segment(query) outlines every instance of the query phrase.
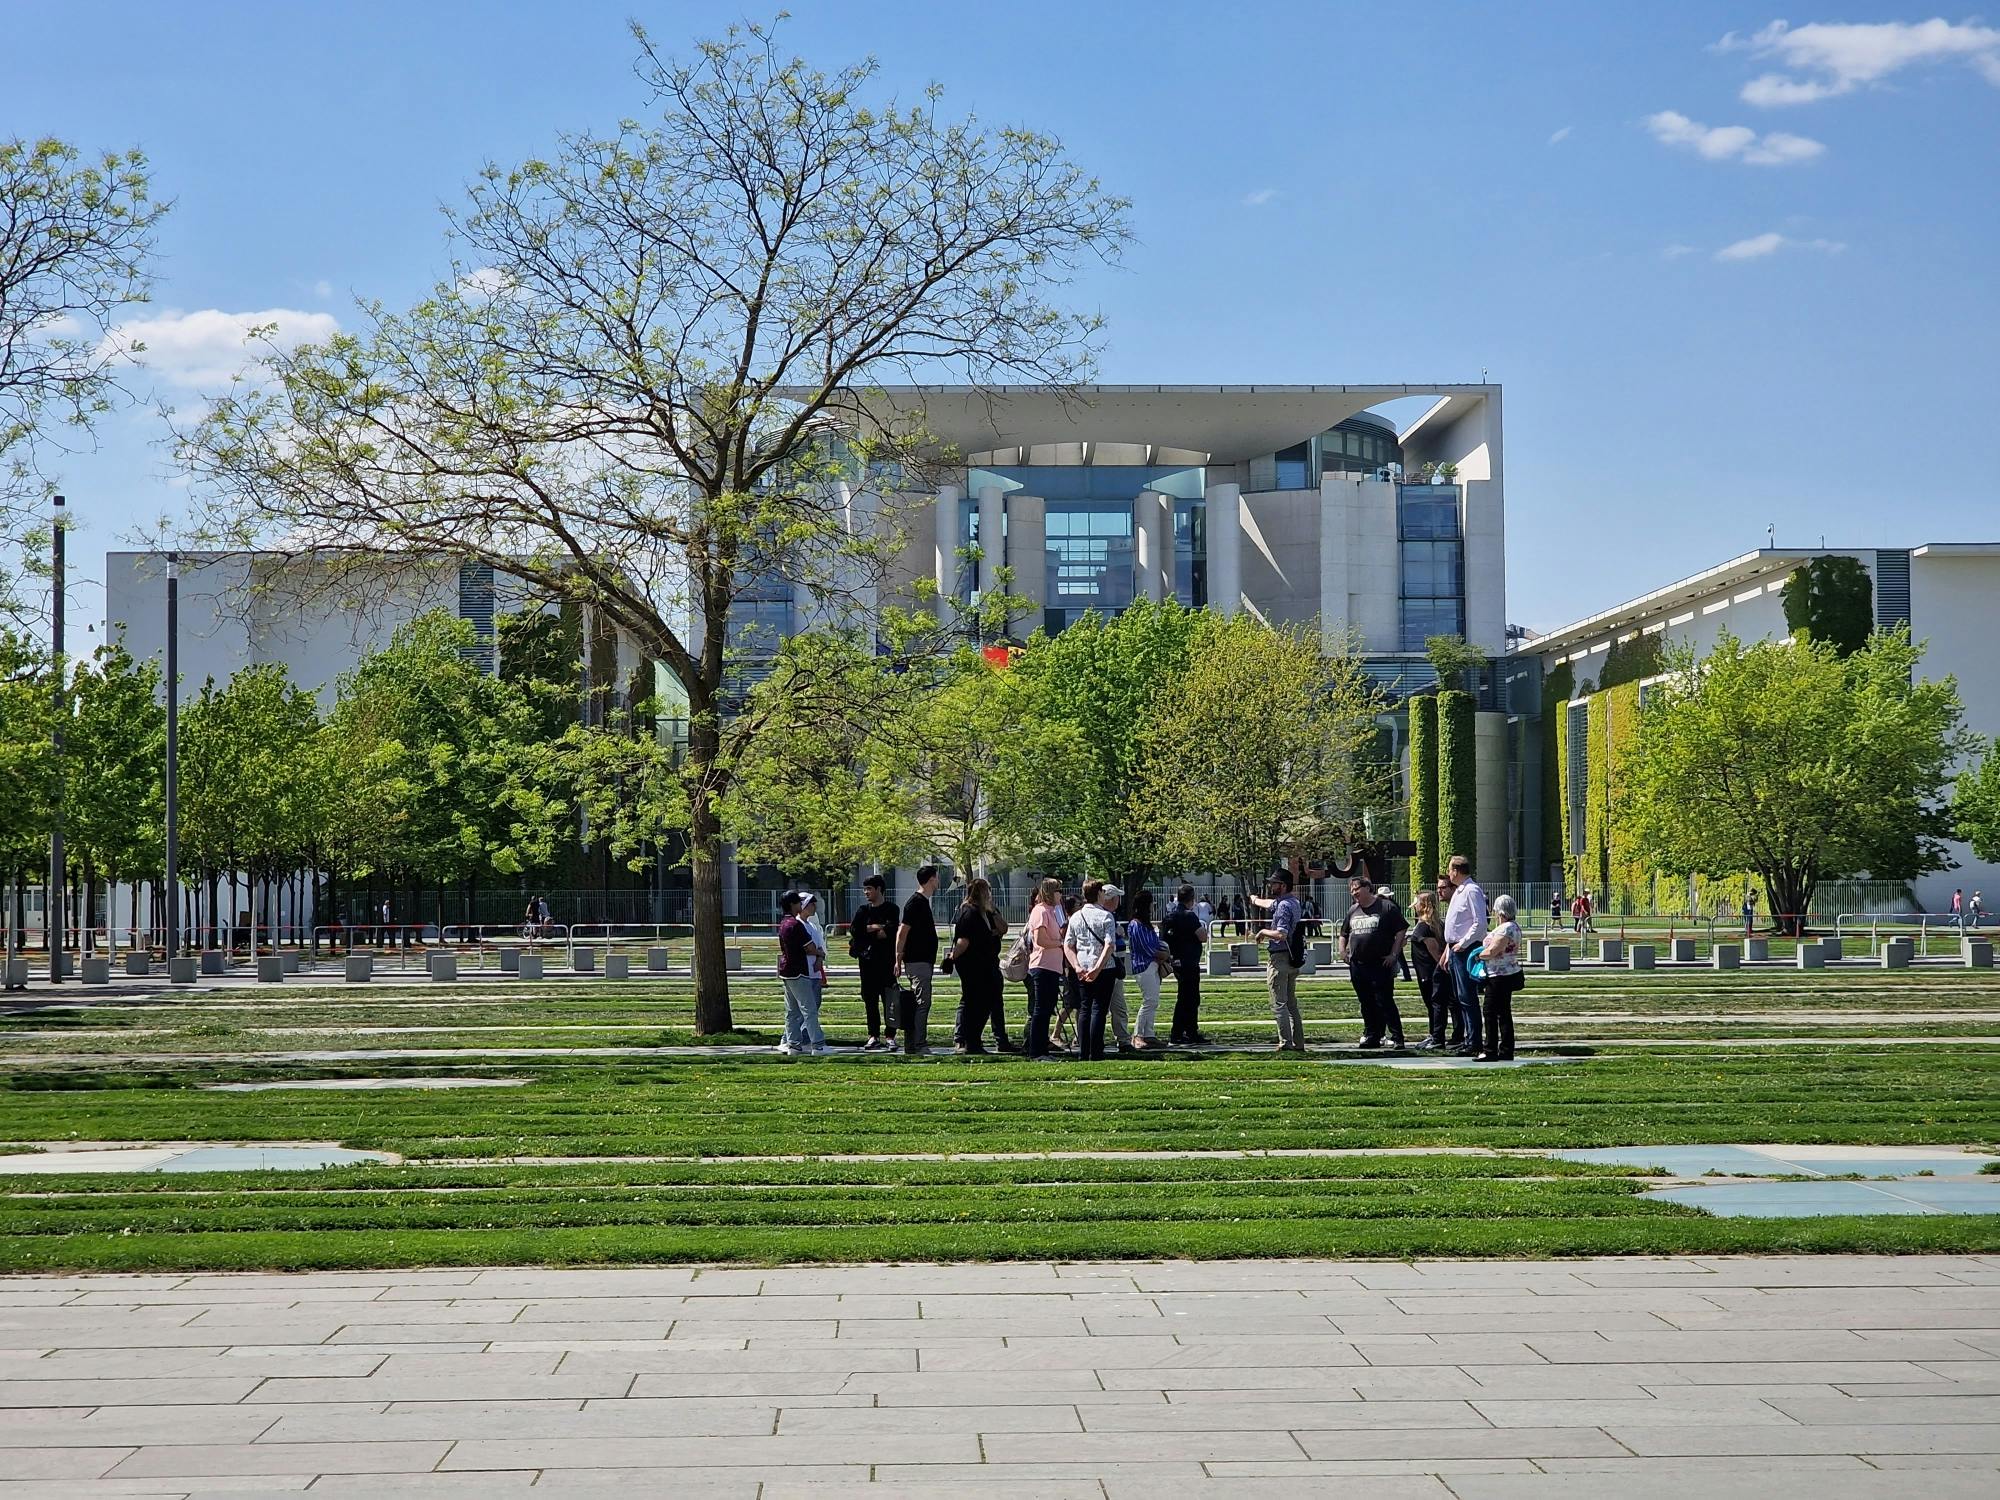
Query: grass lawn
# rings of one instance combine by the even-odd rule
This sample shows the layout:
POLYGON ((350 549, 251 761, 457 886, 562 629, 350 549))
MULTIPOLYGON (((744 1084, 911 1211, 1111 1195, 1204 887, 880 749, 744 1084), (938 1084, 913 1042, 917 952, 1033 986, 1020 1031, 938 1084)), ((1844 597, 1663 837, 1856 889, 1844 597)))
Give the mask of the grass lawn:
MULTIPOLYGON (((678 1040, 690 1005, 684 982, 507 986, 242 989, 10 1014, 0 1021, 0 1145, 47 1141, 325 1141, 398 1153, 408 1164, 317 1172, 5 1178, 0 1271, 358 1267, 447 1264, 1287 1255, 1528 1255, 1778 1250, 2000 1252, 2000 1215, 1725 1221, 1638 1197, 1642 1180, 1541 1157, 1145 1157, 1140 1152, 1461 1146, 1530 1151, 1566 1146, 1745 1141, 2000 1145, 2000 1043, 1655 1049, 1641 1043, 1515 1070, 1404 1071, 1315 1057, 1218 1054, 1081 1065, 994 1059, 791 1061, 766 1054, 287 1063, 267 1054, 300 1047, 532 1047, 678 1040), (519 1076, 525 1087, 451 1092, 203 1091, 207 1082, 393 1074, 519 1076), (1134 1152, 1122 1161, 850 1161, 833 1156, 1085 1151, 1134 1152), (574 1165, 512 1158, 609 1158, 574 1165)), ((1963 1035, 1993 1036, 2000 986, 1989 973, 1845 971, 1834 974, 1592 974, 1534 981, 1520 1008, 1524 1044, 1590 1036, 1921 1034, 1937 1025, 1894 1018, 1964 1011, 1963 1035), (1881 1017, 1867 1025, 1813 1022, 1806 1010, 1881 1017)), ((1268 1029, 1258 985, 1211 986, 1211 1029, 1260 1039, 1268 1029)), ((1304 992, 1317 1040, 1354 1038, 1351 990, 1322 980, 1304 992)), ((740 984, 739 1021, 768 1031, 778 1019, 773 984, 754 978, 740 984)), ((837 1035, 857 1037, 851 986, 828 1004, 837 1035)))

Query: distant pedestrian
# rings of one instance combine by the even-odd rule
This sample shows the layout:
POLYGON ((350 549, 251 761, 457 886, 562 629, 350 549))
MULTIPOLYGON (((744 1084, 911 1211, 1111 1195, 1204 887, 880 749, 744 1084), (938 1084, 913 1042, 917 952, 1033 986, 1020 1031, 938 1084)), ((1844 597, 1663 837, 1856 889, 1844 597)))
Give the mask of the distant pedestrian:
POLYGON ((779 951, 778 970, 785 992, 784 1035, 776 1050, 785 1055, 816 1056, 825 1048, 823 1036, 815 1035, 817 991, 812 972, 812 939, 799 913, 802 901, 800 893, 790 889, 780 896, 779 905, 781 916, 777 932, 779 951))
POLYGON ((1488 907, 1484 891, 1473 878, 1468 856, 1454 854, 1448 862, 1448 876, 1455 888, 1445 920, 1444 939, 1450 955, 1450 972, 1459 1010, 1462 1044, 1458 1050, 1460 1055, 1477 1055, 1481 1026, 1478 986, 1468 969, 1469 961, 1488 935, 1488 907))
POLYGON ((1095 901, 1087 900, 1067 922, 1064 939, 1066 961, 1078 977, 1081 1007, 1077 1019, 1077 1054, 1082 1061, 1100 1061, 1103 1057, 1114 977, 1116 918, 1113 914, 1123 895, 1115 885, 1090 882, 1084 887, 1087 899, 1095 886, 1095 901))
POLYGON ((1758 901, 1757 894, 1754 888, 1746 887, 1742 904, 1743 931, 1746 939, 1754 934, 1758 901))
POLYGON ((826 964, 828 951, 824 926, 820 920, 818 899, 815 893, 801 892, 800 918, 806 925, 812 941, 811 970, 815 982, 814 1025, 818 1026, 828 978, 826 964))
POLYGON ((1159 1046, 1155 1030, 1164 970, 1168 961, 1166 947, 1152 920, 1153 896, 1150 890, 1140 890, 1133 898, 1131 915, 1125 925, 1133 980, 1140 991, 1141 1001, 1133 1027, 1133 1047, 1137 1050, 1153 1050, 1159 1046))
POLYGON ((1026 980, 1028 996, 1025 1054, 1030 1059, 1045 1058, 1051 1051, 1051 1028, 1061 1004, 1062 979, 1066 968, 1063 952, 1064 923, 1061 882, 1052 876, 1038 883, 1024 930, 1030 947, 1026 980))
POLYGON ((1963 929, 1964 924, 1965 912, 1963 892, 1961 888, 1955 888, 1952 894, 1950 912, 1952 920, 1963 929))
POLYGON ((1359 1001, 1363 1025, 1362 1048, 1381 1048, 1386 1042, 1398 1051, 1406 1046, 1401 1017, 1394 998, 1395 979, 1407 938, 1409 923, 1395 903, 1381 897, 1371 878, 1356 875, 1348 884, 1352 903, 1339 928, 1340 951, 1359 1001))
MULTIPOLYGON (((1061 989, 1061 1006, 1051 1033, 1051 1050, 1064 1051, 1075 1050, 1076 1040, 1070 1033, 1070 1023, 1081 1014, 1082 997, 1078 972, 1065 960, 1061 989)), ((1064 893, 1061 906, 1061 927, 1066 934, 1068 923, 1084 904, 1076 893, 1064 893)))
POLYGON ((916 869, 917 889, 904 904, 896 936, 895 972, 912 994, 913 1006, 910 1030, 903 1037, 906 1052, 926 1053, 938 940, 932 897, 938 886, 938 867, 927 864, 916 869))
POLYGON ((1970 899, 1969 906, 1970 926, 1975 929, 1982 925, 1986 912, 1983 901, 1983 894, 1976 889, 1970 899))
POLYGON ((1478 1057, 1483 1061, 1513 1061, 1515 1043, 1512 1007, 1513 997, 1525 984, 1521 955, 1522 935, 1516 919, 1516 906, 1513 897, 1503 894, 1493 899, 1492 914, 1498 920, 1480 947, 1486 973, 1484 984, 1484 1040, 1478 1057))
POLYGON ((1549 925, 1551 929, 1560 929, 1565 925, 1561 890, 1558 888, 1552 892, 1549 919, 1549 925))
POLYGON ((1212 922, 1214 914, 1214 908, 1207 896, 1203 894, 1194 903, 1193 909, 1201 924, 1204 929, 1208 928, 1212 922))
POLYGON ((1176 893, 1176 903, 1160 925, 1177 981, 1177 992, 1170 1030, 1169 1044, 1195 1046, 1209 1044, 1199 1029, 1200 992, 1203 951, 1208 938, 1208 924, 1191 884, 1183 884, 1176 893))
POLYGON ((863 1051, 891 1050, 896 1036, 895 993, 895 951, 899 914, 895 905, 887 899, 885 877, 874 873, 863 880, 864 901, 855 911, 849 925, 849 955, 857 961, 868 1036, 863 1051))
POLYGON ((1270 908, 1266 926, 1258 931, 1257 937, 1266 943, 1267 983, 1277 1035, 1276 1050, 1280 1052, 1302 1052, 1306 1049, 1297 997, 1297 976, 1302 963, 1296 953, 1298 937, 1303 937, 1301 906, 1292 893, 1292 878, 1287 870, 1275 870, 1267 883, 1267 896, 1261 904, 1270 908))
POLYGON ((1445 1048, 1452 1017, 1456 1014, 1455 997, 1448 1002, 1449 970, 1443 965, 1444 953, 1437 899, 1432 891, 1418 893, 1411 912, 1416 919, 1410 934, 1410 950, 1414 963, 1417 984, 1425 1002, 1428 1021, 1428 1033, 1418 1050, 1437 1051, 1445 1048))
POLYGON ((955 1051, 961 1055, 984 1055, 983 1036, 990 1020, 996 1018, 1003 1004, 1004 989, 1000 972, 1001 940, 1009 927, 996 905, 989 881, 977 876, 967 884, 965 897, 956 914, 948 963, 960 979, 961 1001, 957 1019, 955 1051))

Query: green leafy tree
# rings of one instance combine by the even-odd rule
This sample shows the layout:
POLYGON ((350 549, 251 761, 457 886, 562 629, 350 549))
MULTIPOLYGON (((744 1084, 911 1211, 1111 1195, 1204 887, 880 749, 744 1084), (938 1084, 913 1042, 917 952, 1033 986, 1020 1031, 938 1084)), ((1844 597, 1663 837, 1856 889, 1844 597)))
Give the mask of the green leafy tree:
POLYGON ((2000 862, 2000 746, 1989 745, 1976 763, 1967 767, 1958 776, 1955 784, 1952 811, 1957 836, 1969 844, 1977 858, 1987 863, 2000 862))
POLYGON ((164 861, 164 808, 165 712, 156 699, 161 674, 157 662, 136 663, 120 645, 100 647, 72 678, 70 693, 71 718, 64 735, 65 837, 78 856, 89 910, 100 882, 112 887, 156 874, 164 861))
MULTIPOLYGON (((1027 689, 1024 720, 1038 727, 1065 726, 1075 748, 1066 765, 1061 798, 1038 822, 1052 858, 1072 870, 1115 877, 1130 890, 1144 885, 1163 852, 1143 830, 1139 804, 1142 793, 1137 772, 1145 725, 1166 691, 1186 672, 1220 622, 1214 615, 1172 602, 1139 601, 1107 621, 1092 612, 1054 637, 1034 636, 1012 668, 1027 689)), ((1204 759, 1230 755, 1243 736, 1240 724, 1230 737, 1199 750, 1204 759)))
MULTIPOLYGON (((698 1029, 732 1030, 722 919, 723 807, 752 740, 731 727, 731 608, 773 578, 812 589, 833 613, 856 609, 904 546, 899 507, 886 500, 859 526, 841 481, 862 475, 856 460, 908 462, 911 486, 921 488, 926 443, 919 418, 884 415, 865 394, 920 367, 982 384, 1009 380, 1070 389, 1090 374, 1100 323, 1066 313, 1054 299, 1080 264, 1115 254, 1127 236, 1126 209, 1045 134, 948 118, 934 89, 912 106, 869 100, 873 62, 825 72, 783 52, 770 29, 752 25, 703 44, 690 62, 660 57, 641 33, 638 69, 655 111, 603 135, 575 134, 518 167, 488 166, 452 220, 456 261, 433 295, 402 314, 371 309, 360 332, 270 356, 271 383, 218 402, 184 447, 190 468, 211 481, 219 504, 199 529, 244 545, 338 547, 384 559, 436 553, 489 563, 545 600, 590 607, 672 675, 687 706, 685 772, 698 1029)), ((846 684, 824 681, 828 712, 840 711, 846 684)))
POLYGON ((1376 720, 1384 705, 1354 653, 1324 653, 1316 626, 1272 627, 1243 614, 1212 626, 1183 668, 1160 685, 1138 730, 1141 752, 1131 806, 1141 837, 1165 859, 1186 867, 1223 869, 1254 890, 1273 864, 1320 857, 1364 840, 1366 815, 1385 809, 1394 795, 1387 768, 1376 750, 1376 720))
POLYGON ((1825 554, 1810 560, 1787 577, 1781 595, 1787 629, 1805 638, 1830 644, 1842 656, 1852 655, 1867 642, 1875 626, 1872 578, 1863 564, 1851 555, 1825 554))
POLYGON ((1413 890, 1430 889, 1442 867, 1439 854, 1439 768, 1438 745, 1439 724, 1438 697, 1429 693, 1409 698, 1407 705, 1409 737, 1409 835, 1415 846, 1411 877, 1413 890))
POLYGON ((29 638, 0 629, 0 881, 12 887, 15 899, 11 930, 19 931, 24 913, 23 888, 45 864, 54 798, 54 761, 51 748, 52 684, 47 653, 29 638))
POLYGON ((1943 840, 1950 830, 1942 793, 1969 743, 1954 679, 1916 680, 1920 652, 1904 627, 1878 634, 1846 658, 1825 639, 1746 645, 1725 633, 1704 660, 1684 646, 1667 650, 1665 679, 1649 692, 1616 765, 1613 812, 1630 854, 1669 874, 1725 878, 1746 870, 1761 879, 1773 919, 1797 922, 1822 880, 1868 876, 1901 880, 1944 866, 1943 840))
POLYGON ((1468 643, 1461 635, 1447 634, 1427 637, 1425 644, 1426 657, 1437 676, 1439 689, 1473 691, 1477 686, 1477 675, 1488 663, 1487 653, 1468 643))
POLYGON ((138 347, 111 334, 121 311, 148 300, 155 229, 169 205, 153 199, 147 161, 138 151, 110 152, 88 161, 75 145, 53 138, 0 138, 0 606, 13 607, 9 576, 12 546, 35 540, 31 507, 48 491, 48 456, 83 438, 119 395, 117 374, 138 347))

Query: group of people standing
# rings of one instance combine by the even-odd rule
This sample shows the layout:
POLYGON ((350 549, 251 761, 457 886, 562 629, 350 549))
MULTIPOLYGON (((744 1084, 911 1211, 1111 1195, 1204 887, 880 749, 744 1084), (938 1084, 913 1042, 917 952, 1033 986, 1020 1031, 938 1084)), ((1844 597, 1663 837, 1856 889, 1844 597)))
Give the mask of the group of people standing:
MULTIPOLYGON (((1320 917, 1294 894, 1292 874, 1274 870, 1262 896, 1250 896, 1245 916, 1224 918, 1185 883, 1157 919, 1152 891, 1127 894, 1114 883, 1089 879, 1072 893, 1054 876, 1037 883, 1025 923, 1013 937, 986 878, 971 880, 947 930, 940 928, 935 906, 940 871, 930 864, 916 870, 917 888, 900 906, 889 899, 883 876, 871 875, 849 926, 848 954, 857 962, 868 1033, 863 1051, 894 1050, 900 1029, 906 1052, 927 1052, 935 982, 952 973, 960 983, 953 1049, 964 1056, 995 1050, 1042 1059, 1068 1054, 1088 1062, 1106 1057, 1107 1042, 1121 1054, 1209 1044, 1200 1027, 1202 960, 1212 929, 1224 920, 1239 921, 1262 944, 1278 1052, 1305 1050, 1296 983, 1320 917), (1004 996, 1010 981, 1026 987, 1026 1026, 1018 1048, 1006 1029, 1004 996), (1168 978, 1176 985, 1165 1042, 1156 1033, 1168 978), (1140 992, 1136 1015, 1128 1009, 1127 981, 1140 992)), ((1430 1023, 1418 1048, 1502 1061, 1514 1055, 1512 999, 1522 986, 1522 936, 1511 897, 1488 900, 1460 855, 1433 891, 1418 894, 1410 917, 1365 875, 1349 881, 1350 908, 1338 926, 1338 947, 1361 1007, 1364 1049, 1406 1046, 1395 990, 1397 976, 1414 974, 1430 1023)), ((779 967, 786 995, 784 1054, 813 1055, 828 1051, 819 1021, 828 948, 813 894, 790 890, 780 898, 779 967)))

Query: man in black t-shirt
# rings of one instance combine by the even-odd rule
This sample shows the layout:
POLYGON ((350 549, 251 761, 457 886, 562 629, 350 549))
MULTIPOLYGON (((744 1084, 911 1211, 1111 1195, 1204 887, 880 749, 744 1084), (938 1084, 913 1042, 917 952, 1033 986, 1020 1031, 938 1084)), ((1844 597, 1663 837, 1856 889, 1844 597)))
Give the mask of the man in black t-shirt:
POLYGON ((894 1044, 897 1024, 894 1000, 896 937, 901 915, 895 905, 886 899, 885 879, 877 873, 864 879, 865 902, 855 910, 850 922, 849 954, 857 960, 869 1036, 863 1051, 880 1051, 894 1044))
POLYGON ((1364 1048, 1381 1048, 1386 1036, 1397 1051, 1405 1047, 1402 1021, 1394 999, 1394 986, 1408 934, 1408 922, 1394 902, 1380 896, 1372 880, 1359 875, 1349 882, 1353 904, 1340 924, 1340 949, 1361 1006, 1364 1034, 1359 1045, 1364 1048))
POLYGON ((939 939, 931 900, 938 887, 938 871, 935 865, 923 865, 916 871, 918 888, 903 907, 895 940, 895 972, 915 995, 916 1003, 913 1033, 904 1039, 907 1052, 927 1051, 927 1026, 932 997, 932 984, 939 939))

